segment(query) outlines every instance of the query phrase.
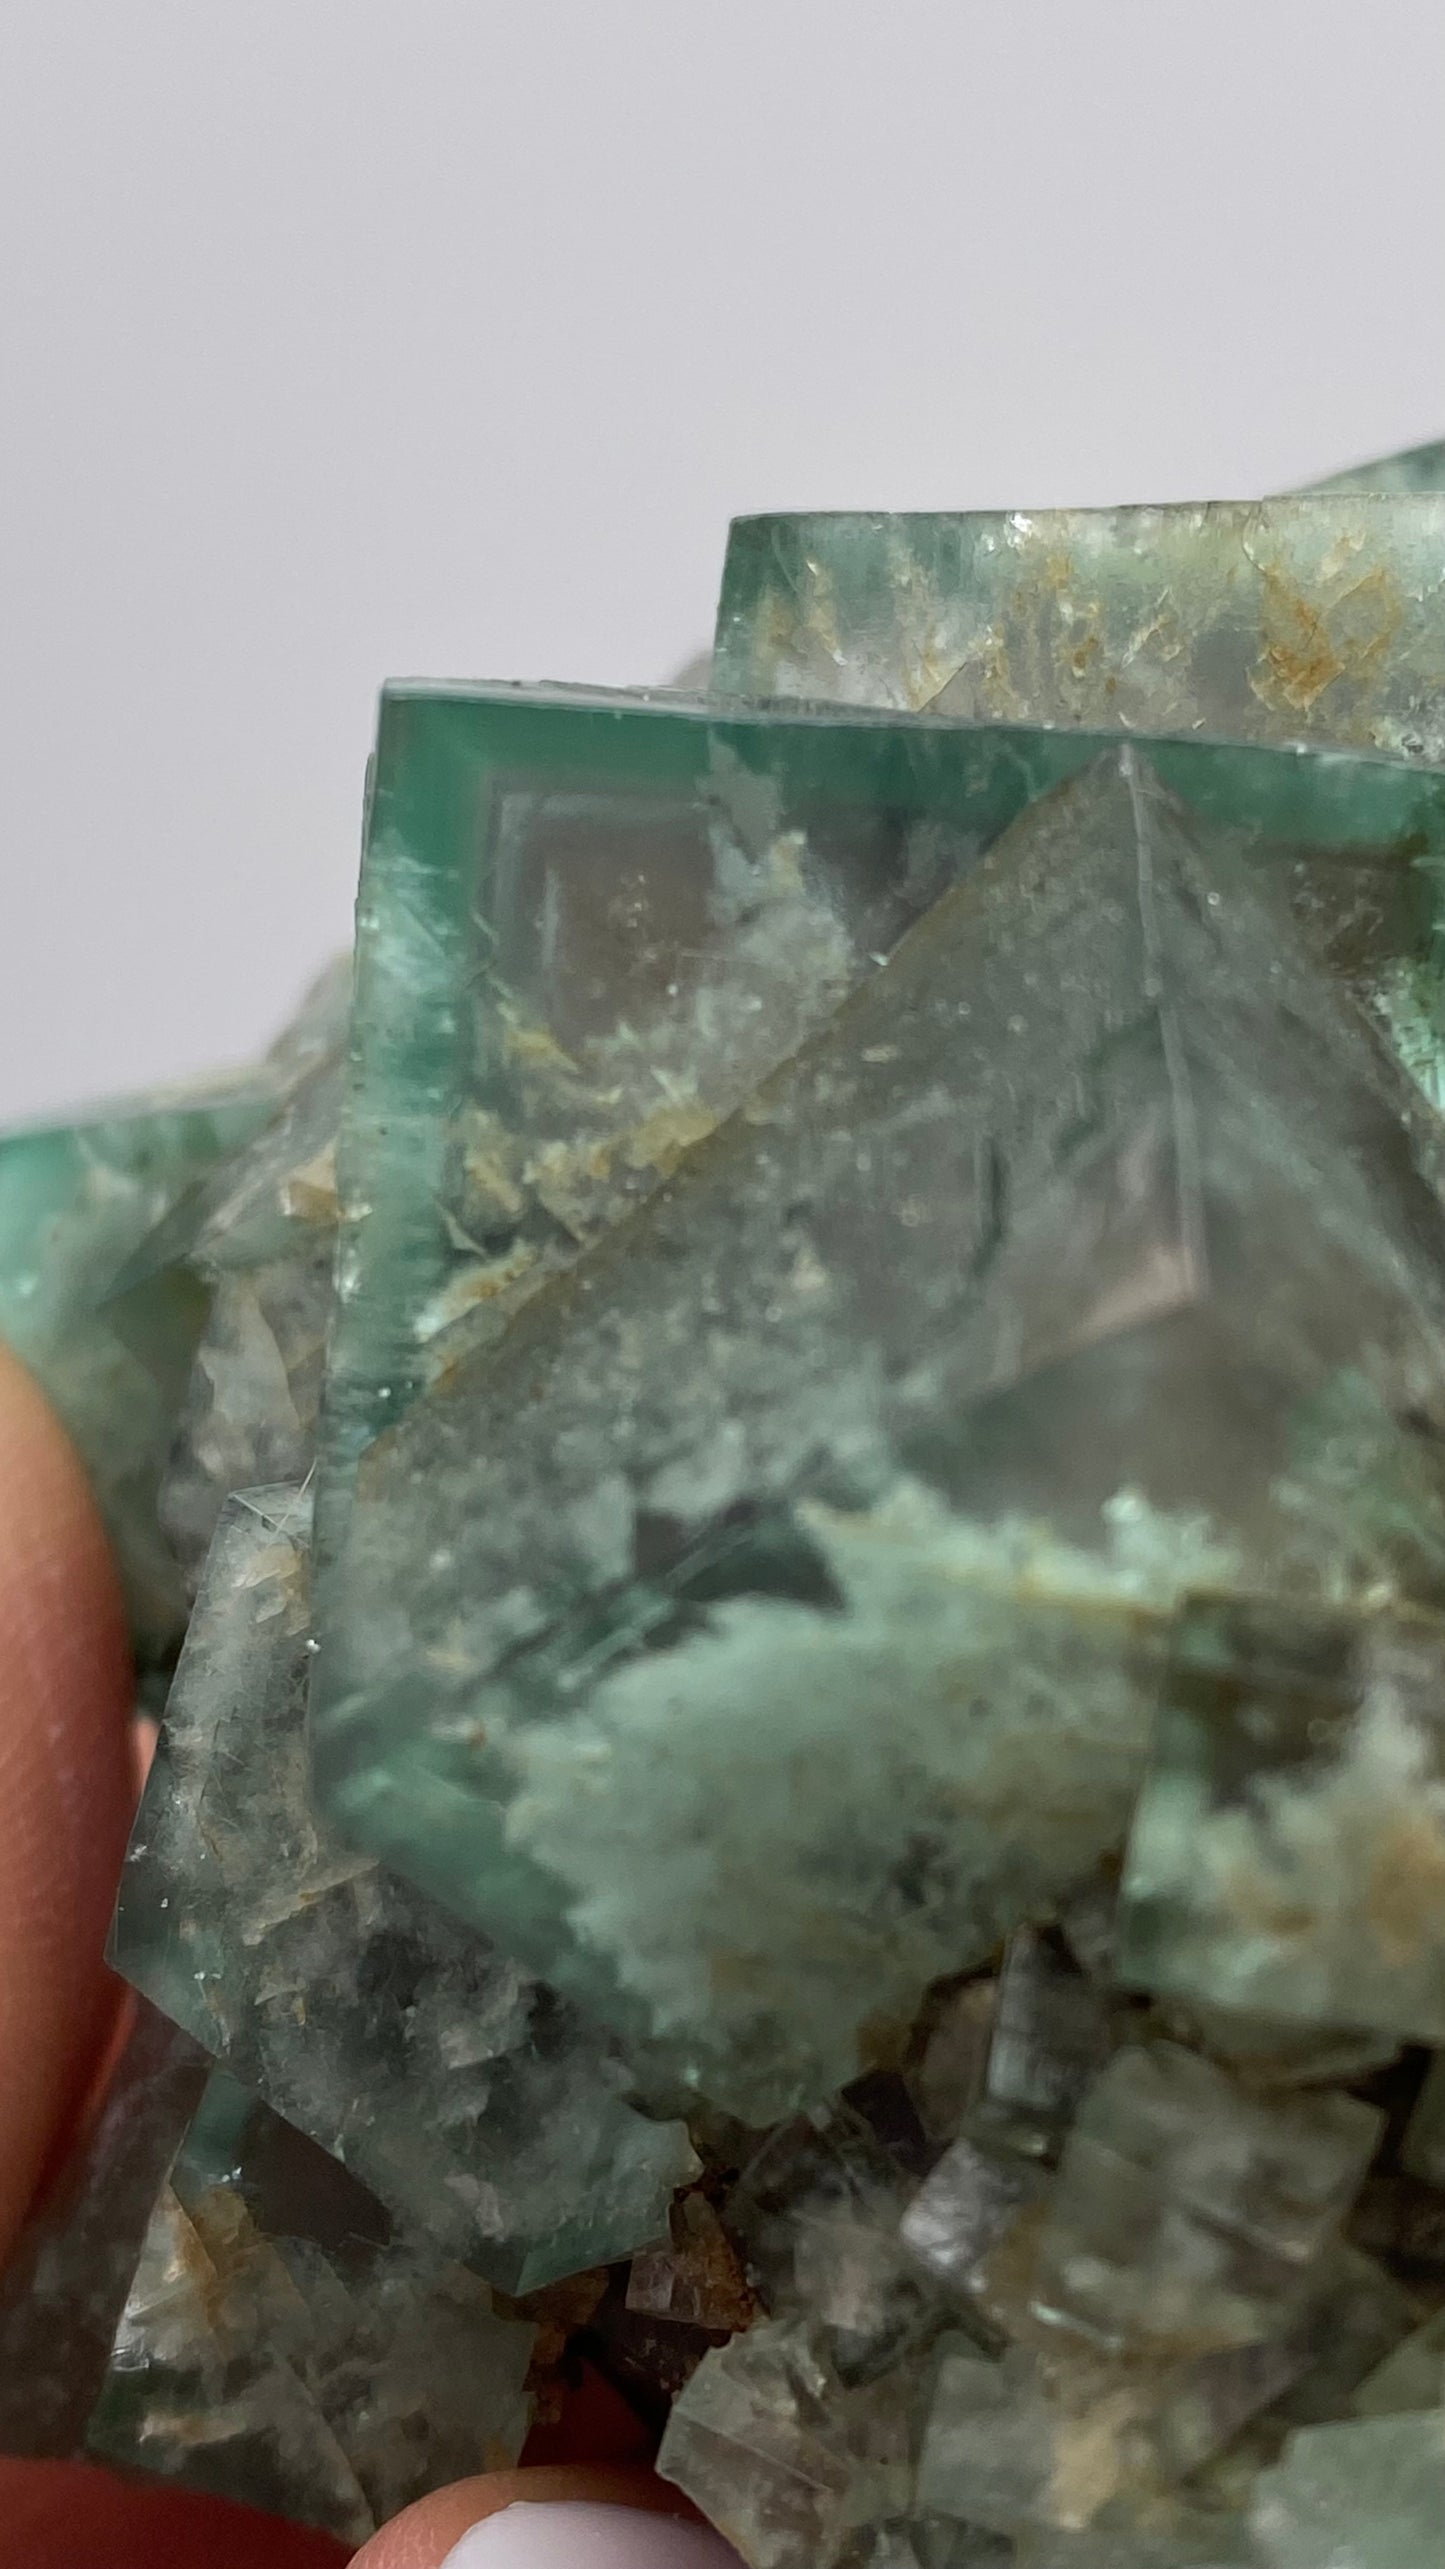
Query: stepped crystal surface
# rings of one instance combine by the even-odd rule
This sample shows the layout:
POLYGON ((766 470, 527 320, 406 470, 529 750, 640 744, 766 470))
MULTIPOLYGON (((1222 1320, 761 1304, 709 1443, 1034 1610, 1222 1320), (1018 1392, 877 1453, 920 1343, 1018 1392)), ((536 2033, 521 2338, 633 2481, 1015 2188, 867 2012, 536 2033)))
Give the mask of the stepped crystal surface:
POLYGON ((1389 1064, 1237 862, 1232 838, 1189 817, 1125 749, 1031 810, 780 1072, 483 1356, 458 1363, 364 1459, 317 1750, 337 1820, 625 2032, 665 2046, 689 2083, 755 2122, 854 2074, 863 2023, 912 2013, 928 1980, 974 1962, 1111 1848, 1139 1783, 1169 1614, 1182 1591, 1250 1573, 1329 1592, 1384 1578, 1431 1597, 1445 1569, 1441 1471, 1427 1419, 1443 1415, 1439 1205, 1411 1165, 1389 1064))
MULTIPOLYGON (((253 1173, 270 1167, 319 1084, 329 1083, 330 1144, 334 1148, 349 972, 335 967, 309 991, 296 1017, 259 1065, 215 1090, 177 1091, 114 1106, 71 1124, 0 1135, 0 1332, 37 1376, 81 1451, 117 1551, 141 1665, 166 1662, 183 1630, 197 1566, 226 1492, 286 1468, 303 1473, 311 1459, 306 1436, 287 1435, 290 1409, 273 1356, 258 1350, 258 1325, 240 1306, 222 1271, 236 1260, 224 1250, 253 1173), (175 1505, 178 1479, 192 1494, 175 1505)), ((310 1287, 310 1357, 285 1339, 314 1422, 329 1282, 330 1245, 310 1287)), ((284 1308, 289 1298, 274 1268, 266 1286, 284 1308)), ((271 1253, 299 1262, 294 1236, 271 1253)))
POLYGON ((1343 2027, 1370 2027, 1428 2042, 1445 2040, 1445 1625, 1428 1616, 1363 1615, 1253 1601, 1203 1601, 1188 1612, 1178 1633, 1148 1781, 1134 1818, 1122 1909, 1121 1972, 1139 1984, 1275 2016, 1343 2027))
POLYGON ((91 2454, 262 2505, 359 2542, 393 2513, 444 2481, 515 2461, 527 2426, 525 2386, 534 2330, 494 2312, 486 2286, 429 2243, 394 2235, 383 2208, 349 2175, 218 2071, 212 2078, 154 2211, 110 2355, 109 2372, 88 2433, 91 2454))
POLYGON ((308 1662, 309 1502, 285 1489, 248 1492, 228 1502, 207 1564, 123 1879, 113 1944, 116 1965, 242 2081, 354 2171, 399 2219, 506 2290, 523 2292, 622 2255, 665 2232, 671 2195, 696 2164, 681 2125, 648 2121, 626 2103, 626 2075, 605 2044, 523 1970, 315 1822, 306 1793, 304 1710, 308 1662))
POLYGON ((313 1463, 334 1262, 337 1213, 335 1161, 345 1075, 345 1042, 350 984, 349 962, 321 977, 284 1044, 287 1082, 281 1107, 246 1148, 232 1154, 208 1181, 195 1208, 187 1265, 207 1286, 209 1303, 159 1497, 160 1523, 193 1591, 225 1499, 234 1491, 305 1480, 313 1463))
POLYGON ((265 1120, 275 1100, 263 1078, 212 1094, 118 1105, 87 1120, 0 1136, 0 1333, 37 1376, 83 1456, 121 1565, 133 1630, 143 1656, 163 1656, 185 1625, 186 1586, 157 1522, 158 1491, 207 1309, 204 1287, 174 1262, 150 1265, 149 1238, 169 1219, 182 1222, 206 1173, 265 1120))

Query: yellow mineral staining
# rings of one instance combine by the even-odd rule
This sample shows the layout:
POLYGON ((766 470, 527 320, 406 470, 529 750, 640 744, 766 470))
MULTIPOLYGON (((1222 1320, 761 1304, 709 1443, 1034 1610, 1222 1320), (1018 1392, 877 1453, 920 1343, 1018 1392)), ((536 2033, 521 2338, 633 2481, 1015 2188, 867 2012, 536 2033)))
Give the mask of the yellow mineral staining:
POLYGON ((523 1073, 536 1072, 551 1078, 576 1081, 583 1076, 576 1063, 547 1028, 535 1022, 524 1021, 503 1001, 499 1010, 503 1025, 502 1050, 507 1062, 523 1073))
POLYGON ((1062 2529, 1081 2530, 1128 2484, 1137 2466, 1139 2421, 1143 2403, 1138 2393, 1122 2386, 1099 2396, 1077 2412, 1060 2414, 1054 2430, 1051 2458, 1052 2466, 1044 2504, 1049 2520, 1062 2529))
POLYGON ((665 1178, 673 1174, 685 1150, 714 1130, 718 1117, 700 1102, 672 1104, 662 1107, 623 1137, 621 1150, 628 1166, 637 1171, 652 1169, 665 1178))
MULTIPOLYGON (((1258 700, 1273 710, 1309 716, 1326 692, 1345 680, 1361 686, 1386 659, 1400 622, 1401 610, 1396 584, 1380 566, 1331 595, 1328 575, 1322 582, 1320 593, 1306 594, 1296 577, 1280 562, 1261 562, 1260 652, 1249 679, 1258 700)), ((1366 742, 1374 738, 1367 714, 1362 713, 1351 733, 1366 742)))
POLYGON ((1416 1960, 1445 1941, 1445 1836, 1441 1813, 1425 1802, 1394 1810, 1376 1832, 1366 1879, 1363 1902, 1364 1915, 1386 1960, 1398 1966, 1416 1960))
POLYGON ((612 1174, 615 1141, 611 1136, 548 1141, 529 1159, 524 1172, 526 1186, 537 1202, 581 1244, 591 1236, 606 1212, 599 1195, 612 1174))
POLYGON ((418 1323, 418 1336, 430 1339, 479 1306, 501 1301, 531 1275, 541 1259, 541 1250, 531 1242, 517 1241, 501 1257, 460 1266, 433 1298, 418 1323))

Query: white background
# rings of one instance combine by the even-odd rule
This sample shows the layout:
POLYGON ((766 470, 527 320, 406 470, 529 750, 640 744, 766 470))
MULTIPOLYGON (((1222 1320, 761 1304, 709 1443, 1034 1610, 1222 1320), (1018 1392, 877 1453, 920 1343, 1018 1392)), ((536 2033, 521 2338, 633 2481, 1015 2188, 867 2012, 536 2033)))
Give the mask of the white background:
POLYGON ((705 641, 728 515, 761 507, 1015 505, 1248 494, 1445 431, 1445 7, 1440 0, 451 0, 447 0, 4 0, 0 42, 0 1119, 211 1065, 266 1038, 309 968, 345 937, 374 690, 385 673, 649 680, 705 641))

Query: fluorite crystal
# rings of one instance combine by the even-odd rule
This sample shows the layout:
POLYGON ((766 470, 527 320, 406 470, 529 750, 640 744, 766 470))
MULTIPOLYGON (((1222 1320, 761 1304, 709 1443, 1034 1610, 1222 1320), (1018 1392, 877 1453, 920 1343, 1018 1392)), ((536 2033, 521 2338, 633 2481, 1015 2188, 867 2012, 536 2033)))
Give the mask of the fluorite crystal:
POLYGON ((830 2089, 858 2069, 865 2020, 914 2012, 925 1985, 1059 1897, 1111 1847, 1140 1777, 1167 1613, 1185 1587, 1253 1571, 1310 1589, 1388 1577, 1433 1596, 1445 1570, 1445 1484, 1429 1419, 1445 1419, 1439 1206, 1410 1163, 1387 1064, 1247 874, 1228 835, 1192 820, 1126 749, 1035 806, 801 1050, 491 1350, 465 1358, 366 1456, 330 1611, 338 1625, 317 1746, 337 1819, 620 2029, 664 2045, 687 2080, 754 2122, 830 2089), (961 1683, 980 1707, 965 1731, 953 1713, 961 1683))
POLYGON ((285 1489, 251 1491, 229 1501, 212 1547, 122 1884, 112 1954, 121 1969, 234 2074, 362 2178, 399 2218, 512 2293, 624 2256, 665 2231, 670 2197, 696 2165, 682 2126, 648 2121, 625 2102, 625 2074, 601 2039, 521 1969, 328 1833, 312 1816, 305 1787, 304 1706, 308 1663, 309 1501, 285 1489))
POLYGON ((116 2330, 156 2201, 205 2085, 206 2059, 177 2026, 139 1999, 105 2098, 67 2170, 30 2216, 0 2287, 0 2451, 40 2458, 63 2458, 76 2450, 102 2388, 116 2330))
MULTIPOLYGON (((345 1031, 349 974, 339 967, 321 978, 261 1065, 221 1086, 123 1103, 81 1121, 0 1136, 0 1333, 38 1376, 85 1459, 120 1560, 141 1664, 166 1663, 183 1628, 195 1573, 225 1493, 285 1467, 305 1473, 310 1439, 287 1435, 291 1402, 224 1276, 259 1239, 265 1172, 293 1175, 286 1145, 307 1113, 333 1147, 339 1099, 335 1066, 345 1031), (206 1450, 213 1377, 226 1362, 224 1452, 206 1450)), ((312 1297, 310 1413, 319 1398, 319 1341, 329 1300, 329 1238, 312 1297)), ((272 1223, 271 1258, 297 1254, 272 1223)), ((297 1207, 292 1220, 314 1228, 314 1212, 297 1207)))
POLYGON ((437 2480, 507 2461, 597 2371, 661 2434, 660 2468, 764 2569, 1445 2569, 1445 627, 1441 449, 1418 449, 1305 496, 1196 509, 750 521, 732 541, 712 698, 489 687, 387 689, 367 810, 356 969, 334 968, 264 1064, 216 1093, 0 1142, 0 1324, 54 1394, 90 1463, 125 1561, 150 1702, 182 1646, 122 1891, 113 1954, 147 1997, 76 2169, 38 2205, 0 2299, 0 2443, 28 2453, 89 2452, 276 2507, 354 2540, 437 2480))
POLYGON ((185 1583, 156 1518, 159 1488, 206 1312, 204 1287, 169 1258, 154 1266, 147 1245, 168 1219, 183 1221, 206 1173, 265 1120, 274 1100, 260 1081, 200 1096, 118 1106, 85 1120, 0 1137, 0 1332, 43 1383, 86 1463, 122 1568, 137 1645, 147 1657, 162 1655, 185 1624, 185 1583))
POLYGON ((1261 2480, 1251 2517, 1258 2558, 1269 2569, 1399 2569, 1406 2561, 1422 2569, 1445 2556, 1445 2416, 1438 2412, 1306 2429, 1293 2438, 1280 2464, 1261 2480))
POLYGON ((1043 722, 1162 734, 1201 729, 1222 739, 1313 740, 1439 762, 1445 757, 1445 667, 1438 607, 1445 573, 1445 494, 1422 495, 1414 483, 1409 497, 1358 491, 1195 506, 900 516, 829 514, 741 519, 732 530, 719 615, 712 680, 719 692, 934 711, 965 721, 1043 722))
POLYGON ((215 2073, 155 2207, 111 2350, 108 2375, 88 2433, 91 2453, 255 2503, 359 2541, 390 2515, 444 2481, 513 2462, 525 2434, 532 2327, 494 2312, 487 2287, 430 2243, 395 2235, 383 2209, 344 2171, 220 2073, 215 2073))

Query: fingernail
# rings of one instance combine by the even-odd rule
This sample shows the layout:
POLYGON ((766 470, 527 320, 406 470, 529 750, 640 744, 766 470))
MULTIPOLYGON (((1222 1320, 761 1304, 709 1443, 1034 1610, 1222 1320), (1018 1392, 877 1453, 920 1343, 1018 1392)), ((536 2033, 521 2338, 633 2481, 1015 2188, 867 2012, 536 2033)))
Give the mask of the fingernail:
POLYGON ((441 2569, 739 2569, 738 2556, 716 2531, 694 2522, 613 2505, 579 2502, 513 2503, 471 2528, 447 2555, 441 2569))

